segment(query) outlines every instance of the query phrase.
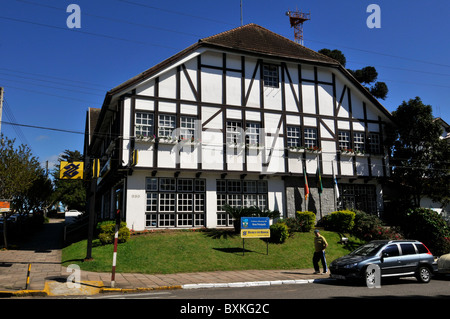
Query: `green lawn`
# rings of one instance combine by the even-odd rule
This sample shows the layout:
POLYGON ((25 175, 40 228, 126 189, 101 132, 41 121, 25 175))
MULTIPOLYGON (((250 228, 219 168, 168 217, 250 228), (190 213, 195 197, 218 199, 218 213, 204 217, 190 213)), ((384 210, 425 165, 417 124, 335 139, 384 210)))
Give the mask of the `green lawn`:
MULTIPOLYGON (((165 274, 183 272, 193 272, 227 270, 268 269, 295 269, 312 268, 313 243, 314 233, 296 233, 283 244, 269 244, 269 255, 266 254, 266 242, 260 239, 245 239, 245 254, 242 253, 242 240, 239 235, 235 235, 225 231, 216 231, 212 230, 203 232, 183 231, 157 232, 142 235, 132 236, 128 243, 118 244, 116 271, 122 273, 142 273, 151 274, 160 273, 165 274)), ((112 267, 113 245, 100 246, 95 240, 92 252, 93 261, 85 261, 87 241, 84 240, 73 244, 64 248, 62 254, 63 265, 78 264, 84 271, 110 272, 112 267)), ((339 233, 323 231, 321 233, 328 240, 327 259, 328 263, 337 258, 346 254, 362 243, 354 238, 350 237, 350 245, 346 247, 339 243, 340 238, 339 233)))

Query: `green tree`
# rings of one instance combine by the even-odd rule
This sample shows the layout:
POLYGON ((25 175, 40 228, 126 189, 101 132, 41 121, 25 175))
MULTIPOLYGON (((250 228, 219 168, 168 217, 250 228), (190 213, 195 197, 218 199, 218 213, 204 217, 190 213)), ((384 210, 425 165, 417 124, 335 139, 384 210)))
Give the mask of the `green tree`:
MULTIPOLYGON (((39 176, 39 174, 42 170, 39 163, 38 159, 32 155, 31 150, 28 146, 22 144, 15 148, 15 140, 11 140, 2 134, 0 137, 0 199, 12 200, 12 208, 20 213, 24 213, 24 211, 17 210, 16 207, 20 208, 20 203, 21 198, 25 197, 27 193, 39 176)), ((4 231, 4 245, 7 247, 6 223, 3 223, 4 231)), ((11 212, 9 213, 3 213, 3 220, 7 221, 11 212)))
POLYGON ((59 201, 61 202, 70 209, 74 209, 84 211, 86 203, 86 193, 83 181, 78 179, 74 180, 63 180, 59 179, 59 173, 60 163, 63 161, 83 161, 83 155, 77 150, 73 151, 65 150, 63 154, 60 155, 58 161, 57 168, 52 174, 54 178, 55 184, 54 201, 59 201))
POLYGON ((407 102, 404 101, 392 114, 397 125, 391 142, 392 146, 392 156, 393 178, 398 187, 402 187, 404 192, 408 194, 414 207, 420 207, 420 201, 422 197, 428 196, 435 200, 444 204, 448 203, 450 188, 450 161, 449 144, 440 138, 442 133, 442 129, 432 116, 432 106, 424 104, 418 96, 414 99, 411 99, 407 102))
MULTIPOLYGON (((361 69, 353 70, 347 69, 359 82, 365 86, 365 87, 374 97, 379 98, 384 100, 387 96, 388 92, 388 88, 385 82, 377 82, 378 74, 374 66, 368 66, 361 69)), ((339 50, 332 50, 325 48, 318 51, 318 52, 334 59, 338 61, 342 66, 346 67, 346 58, 343 53, 339 50)))

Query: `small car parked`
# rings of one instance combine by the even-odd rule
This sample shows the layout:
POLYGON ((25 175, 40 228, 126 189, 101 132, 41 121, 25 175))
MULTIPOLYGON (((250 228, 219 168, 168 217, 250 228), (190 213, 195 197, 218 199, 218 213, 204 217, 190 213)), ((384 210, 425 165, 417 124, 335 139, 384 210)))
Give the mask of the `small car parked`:
POLYGON ((441 256, 438 261, 438 273, 441 274, 450 274, 450 253, 441 256))
POLYGON ((389 277, 396 277, 415 276, 420 282, 427 283, 431 280, 432 274, 437 271, 437 263, 433 255, 423 243, 415 240, 376 240, 361 246, 357 249, 349 254, 333 261, 330 265, 330 274, 331 278, 342 279, 365 279, 367 275, 365 271, 370 264, 379 265, 382 278, 389 277))

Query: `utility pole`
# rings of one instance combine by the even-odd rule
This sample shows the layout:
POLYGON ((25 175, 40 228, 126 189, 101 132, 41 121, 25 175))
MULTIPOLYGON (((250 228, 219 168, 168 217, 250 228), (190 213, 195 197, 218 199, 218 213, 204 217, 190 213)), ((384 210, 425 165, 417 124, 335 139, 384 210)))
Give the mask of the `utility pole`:
POLYGON ((3 99, 4 91, 3 87, 0 87, 0 134, 1 132, 2 116, 3 103, 3 99))

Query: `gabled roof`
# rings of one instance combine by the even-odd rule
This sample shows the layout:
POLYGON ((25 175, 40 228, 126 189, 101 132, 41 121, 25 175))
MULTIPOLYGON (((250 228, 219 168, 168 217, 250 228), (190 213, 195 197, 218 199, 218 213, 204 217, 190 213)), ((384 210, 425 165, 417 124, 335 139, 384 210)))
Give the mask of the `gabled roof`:
POLYGON ((146 78, 155 74, 162 69, 169 66, 177 61, 184 56, 202 47, 209 47, 232 50, 249 53, 273 56, 275 58, 285 58, 299 60, 303 62, 315 63, 335 66, 336 67, 340 65, 337 61, 324 55, 314 51, 260 26, 252 23, 215 35, 201 39, 196 43, 158 64, 112 89, 107 93, 112 95, 130 87, 146 78))
POLYGON ((200 43, 210 44, 236 50, 275 56, 302 60, 307 61, 338 65, 337 61, 324 55, 307 48, 282 36, 260 26, 255 24, 249 24, 209 37, 199 40, 200 43))

